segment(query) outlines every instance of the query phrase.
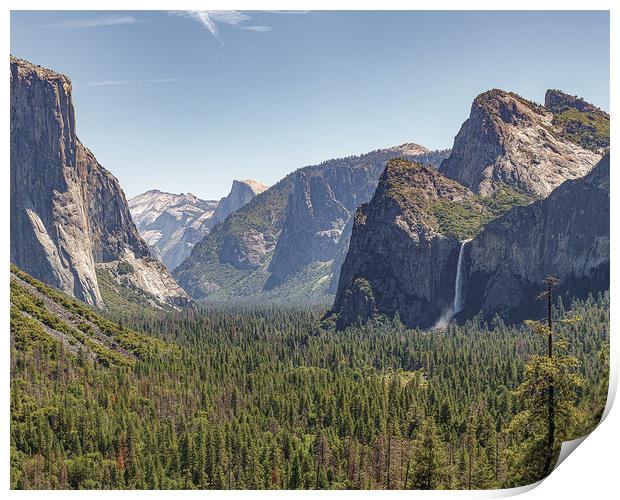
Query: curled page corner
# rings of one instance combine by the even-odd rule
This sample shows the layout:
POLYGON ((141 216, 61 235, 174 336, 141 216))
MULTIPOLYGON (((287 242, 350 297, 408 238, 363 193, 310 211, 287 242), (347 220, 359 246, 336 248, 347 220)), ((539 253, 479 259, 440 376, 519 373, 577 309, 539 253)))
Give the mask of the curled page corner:
POLYGON ((587 433, 586 435, 576 439, 568 441, 564 441, 561 446, 560 452, 554 470, 557 469, 560 464, 589 436, 587 433))

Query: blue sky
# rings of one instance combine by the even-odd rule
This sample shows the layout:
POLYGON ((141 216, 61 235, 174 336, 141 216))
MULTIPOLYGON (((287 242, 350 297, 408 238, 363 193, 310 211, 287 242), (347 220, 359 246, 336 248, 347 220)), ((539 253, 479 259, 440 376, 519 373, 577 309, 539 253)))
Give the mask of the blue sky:
POLYGON ((225 196, 233 179, 253 178, 271 184, 300 167, 335 157, 361 153, 406 142, 417 142, 432 149, 450 147, 477 94, 494 87, 513 91, 541 103, 547 88, 557 88, 583 97, 604 109, 609 110, 609 16, 607 12, 254 12, 58 11, 54 12, 14 11, 11 16, 11 54, 67 74, 73 80, 78 136, 106 168, 119 178, 128 198, 153 188, 174 192, 191 192, 207 200, 225 196))

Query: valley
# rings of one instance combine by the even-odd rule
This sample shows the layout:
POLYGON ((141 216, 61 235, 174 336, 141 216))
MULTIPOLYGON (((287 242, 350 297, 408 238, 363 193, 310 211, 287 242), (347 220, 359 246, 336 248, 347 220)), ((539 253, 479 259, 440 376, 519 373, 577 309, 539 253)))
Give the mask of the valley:
POLYGON ((609 114, 582 99, 551 88, 540 105, 509 91, 493 89, 476 96, 462 125, 449 149, 431 150, 413 141, 305 166, 292 165, 286 175, 270 187, 257 180, 260 170, 250 172, 252 179, 230 180, 230 192, 219 200, 203 200, 191 193, 170 194, 163 185, 127 200, 120 183, 78 139, 71 80, 63 74, 11 56, 11 258, 10 281, 11 413, 11 487, 15 489, 498 489, 532 484, 552 472, 562 441, 584 436, 596 427, 605 407, 609 374, 610 170, 609 114))

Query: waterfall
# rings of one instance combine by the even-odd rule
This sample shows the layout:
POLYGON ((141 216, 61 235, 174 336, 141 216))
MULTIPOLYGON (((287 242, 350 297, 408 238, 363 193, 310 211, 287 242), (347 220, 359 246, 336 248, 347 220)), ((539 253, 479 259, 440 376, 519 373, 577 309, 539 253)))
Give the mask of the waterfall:
POLYGON ((472 240, 464 240, 461 244, 458 260, 457 267, 455 283, 455 287, 454 296, 451 313, 451 317, 463 309, 463 275, 464 271, 463 266, 464 253, 464 249, 467 243, 472 240))
POLYGON ((464 251, 466 244, 472 240, 468 239, 461 242, 458 259, 456 273, 454 291, 454 296, 452 304, 447 310, 443 312, 433 327, 433 329, 441 329, 445 328, 447 324, 453 317, 455 315, 463 309, 463 296, 464 274, 464 267, 463 263, 464 257, 464 251))

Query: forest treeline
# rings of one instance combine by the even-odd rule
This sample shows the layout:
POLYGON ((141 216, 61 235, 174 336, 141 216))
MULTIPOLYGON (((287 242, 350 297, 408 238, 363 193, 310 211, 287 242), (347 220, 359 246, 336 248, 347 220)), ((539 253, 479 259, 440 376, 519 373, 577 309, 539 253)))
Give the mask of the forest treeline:
MULTIPOLYGON (((131 366, 105 366, 87 357, 70 353, 52 339, 24 342, 25 328, 19 321, 11 324, 11 487, 16 488, 286 488, 479 489, 517 486, 533 482, 545 476, 545 404, 539 404, 536 357, 545 353, 548 340, 528 326, 507 326, 498 319, 488 325, 475 318, 461 326, 451 325, 444 331, 410 331, 396 320, 385 320, 336 332, 320 328, 321 310, 306 311, 273 307, 237 308, 216 308, 122 318, 120 328, 132 328, 181 347, 143 356, 131 366)), ((569 312, 559 301, 553 312, 556 318, 575 317, 579 320, 555 325, 556 350, 566 386, 556 414, 555 453, 562 441, 584 435, 596 426, 606 403, 608 370, 609 298, 606 294, 573 303, 569 312)))

